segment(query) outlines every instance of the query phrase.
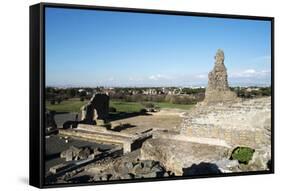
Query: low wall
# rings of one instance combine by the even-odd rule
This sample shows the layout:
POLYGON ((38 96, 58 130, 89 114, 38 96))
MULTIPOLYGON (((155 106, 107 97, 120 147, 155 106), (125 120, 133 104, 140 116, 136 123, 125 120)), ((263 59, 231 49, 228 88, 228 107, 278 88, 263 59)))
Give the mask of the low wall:
POLYGON ((234 146, 237 145, 244 146, 248 146, 257 149, 261 145, 265 145, 267 140, 268 141, 265 137, 265 133, 259 129, 255 131, 249 130, 243 130, 243 131, 232 129, 227 129, 215 127, 209 128, 199 127, 201 128, 196 128, 188 127, 190 128, 186 128, 185 136, 195 137, 199 137, 212 138, 224 140, 230 145, 234 146))

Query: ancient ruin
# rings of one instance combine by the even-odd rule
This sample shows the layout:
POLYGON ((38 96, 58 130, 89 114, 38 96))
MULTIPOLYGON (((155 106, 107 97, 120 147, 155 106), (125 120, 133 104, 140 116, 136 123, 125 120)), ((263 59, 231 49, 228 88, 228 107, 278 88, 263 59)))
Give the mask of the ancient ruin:
MULTIPOLYGON (((216 52, 214 69, 209 74, 209 80, 204 101, 188 110, 184 110, 172 108, 160 109, 157 113, 152 110, 130 114, 112 111, 119 116, 115 118, 109 118, 109 96, 105 94, 94 94, 90 101, 81 108, 82 114, 81 121, 75 120, 75 127, 69 128, 59 128, 59 137, 50 137, 57 140, 53 142, 60 142, 63 148, 59 152, 55 150, 53 153, 60 153, 59 158, 62 162, 55 165, 51 162, 46 173, 47 181, 51 183, 68 183, 82 180, 88 182, 112 180, 178 176, 203 175, 237 172, 269 170, 271 162, 271 96, 264 96, 259 98, 243 99, 238 98, 236 94, 230 90, 226 68, 224 64, 224 53, 220 49, 216 52), (232 153, 240 147, 250 148, 254 153, 247 164, 231 157, 232 153)), ((55 127, 54 116, 48 113, 47 118, 47 127, 55 127)), ((54 149, 50 140, 50 150, 54 149)))
POLYGON ((90 124, 97 123, 97 120, 100 119, 104 120, 108 117, 109 107, 109 97, 108 95, 99 93, 100 94, 94 94, 88 103, 81 108, 81 114, 82 112, 81 119, 84 123, 90 124))
POLYGON ((158 160, 165 166, 167 170, 173 171, 176 175, 189 175, 196 170, 198 175, 200 170, 205 169, 202 173, 240 172, 244 170, 266 170, 271 159, 271 97, 257 99, 243 100, 237 98, 236 94, 230 90, 228 83, 226 68, 224 65, 224 55, 223 51, 219 49, 216 54, 215 59, 216 60, 214 68, 209 74, 209 80, 204 101, 200 103, 194 108, 183 115, 183 121, 179 132, 159 131, 154 131, 153 135, 153 139, 146 141, 141 149, 141 158, 144 160, 158 160), (247 167, 240 165, 237 161, 229 160, 232 151, 239 146, 245 146, 255 149, 255 154, 247 167))
POLYGON ((45 114, 46 118, 46 122, 45 127, 46 127, 45 132, 46 135, 55 134, 58 132, 57 125, 54 118, 55 113, 54 111, 46 110, 45 114))
POLYGON ((215 65, 213 69, 208 75, 208 87, 206 88, 205 97, 203 104, 209 104, 222 102, 237 101, 237 98, 238 99, 236 94, 230 90, 228 82, 227 70, 224 64, 224 59, 225 59, 223 50, 219 49, 218 49, 216 54, 215 57, 215 65))
POLYGON ((127 153, 132 151, 135 147, 139 147, 138 143, 140 143, 146 140, 147 139, 152 137, 152 129, 140 132, 139 133, 134 135, 121 132, 118 132, 106 129, 105 127, 95 125, 83 124, 79 124, 77 128, 73 129, 60 129, 59 131, 61 135, 70 136, 74 136, 81 139, 93 141, 101 143, 111 144, 119 146, 122 148, 123 153, 127 153))
POLYGON ((264 170, 268 169, 267 163, 271 160, 271 116, 270 112, 271 104, 271 99, 269 97, 242 101, 235 103, 231 103, 208 105, 199 105, 183 115, 183 120, 179 132, 171 132, 156 130, 153 134, 153 139, 146 141, 141 149, 141 159, 146 160, 158 160, 165 166, 167 170, 173 171, 177 175, 181 175, 187 173, 192 165, 198 165, 201 163, 208 163, 211 168, 214 164, 220 172, 242 172, 241 168, 247 168, 247 170, 264 170), (255 149, 255 153, 253 158, 247 167, 229 159, 232 151, 239 146, 245 146, 255 149))

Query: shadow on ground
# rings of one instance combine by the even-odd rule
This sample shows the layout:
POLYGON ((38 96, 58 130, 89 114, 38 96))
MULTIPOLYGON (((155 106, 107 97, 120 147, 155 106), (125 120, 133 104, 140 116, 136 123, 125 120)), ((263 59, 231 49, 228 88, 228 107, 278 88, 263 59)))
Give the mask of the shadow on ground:
POLYGON ((115 131, 119 132, 126 129, 136 127, 135 125, 132 125, 128 123, 124 124, 122 124, 117 126, 112 130, 115 131))
POLYGON ((74 177, 68 180, 69 181, 71 181, 71 183, 86 183, 90 181, 92 181, 92 177, 88 175, 81 175, 83 176, 74 177))
POLYGON ((152 115, 145 112, 117 112, 115 113, 110 113, 109 116, 109 121, 112 121, 124 119, 138 116, 142 115, 143 116, 147 116, 152 115))
POLYGON ((63 114, 69 114, 71 112, 63 111, 59 111, 51 110, 54 111, 56 115, 63 114))
POLYGON ((60 156, 60 153, 55 153, 51 154, 46 154, 45 160, 51 160, 57 158, 61 157, 60 156))
POLYGON ((193 164, 193 165, 187 168, 183 168, 182 170, 183 172, 183 176, 201 175, 207 175, 218 174, 222 173, 216 164, 210 163, 200 162, 202 163, 197 164, 193 164))

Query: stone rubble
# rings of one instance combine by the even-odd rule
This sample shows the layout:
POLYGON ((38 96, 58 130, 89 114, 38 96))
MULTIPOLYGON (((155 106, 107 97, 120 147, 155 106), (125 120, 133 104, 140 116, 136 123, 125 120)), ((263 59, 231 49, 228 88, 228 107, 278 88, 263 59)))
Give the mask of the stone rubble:
POLYGON ((90 157, 93 158, 97 155, 101 153, 98 148, 94 149, 88 148, 89 147, 82 148, 78 148, 74 146, 70 146, 69 149, 66 150, 60 153, 60 158, 64 158, 66 162, 67 161, 80 160, 86 159, 90 157))

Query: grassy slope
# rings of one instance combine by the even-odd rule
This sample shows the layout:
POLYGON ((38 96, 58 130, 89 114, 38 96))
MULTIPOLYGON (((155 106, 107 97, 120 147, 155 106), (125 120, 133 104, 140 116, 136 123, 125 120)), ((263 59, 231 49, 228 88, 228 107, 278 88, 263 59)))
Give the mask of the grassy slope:
MULTIPOLYGON (((89 101, 87 101, 71 100, 66 100, 68 101, 64 101, 59 104, 52 105, 51 106, 49 102, 46 103, 47 108, 51 110, 54 110, 58 112, 79 112, 81 107, 89 101)), ((114 101, 110 101, 110 105, 111 107, 115 107, 119 112, 139 112, 139 110, 145 107, 140 104, 142 103, 134 102, 130 102, 114 101)), ((160 103, 155 103, 155 105, 160 107, 161 108, 171 108, 186 109, 190 109, 193 105, 178 104, 174 104, 162 102, 158 102, 160 103)))

